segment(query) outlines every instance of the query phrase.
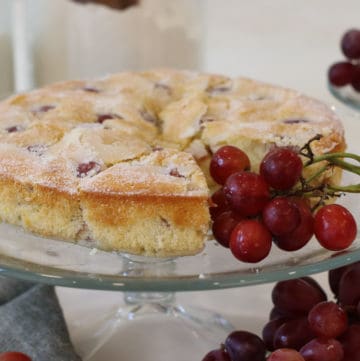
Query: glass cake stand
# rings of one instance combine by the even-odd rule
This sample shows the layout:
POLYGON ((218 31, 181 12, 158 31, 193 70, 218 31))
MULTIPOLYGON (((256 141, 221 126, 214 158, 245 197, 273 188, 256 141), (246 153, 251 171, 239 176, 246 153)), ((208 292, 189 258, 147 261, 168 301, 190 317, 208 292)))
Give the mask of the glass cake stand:
MULTIPOLYGON (((349 250, 338 253, 328 251, 320 247, 314 239, 308 245, 299 251, 288 253, 273 247, 270 256, 260 263, 254 265, 238 262, 229 252, 214 241, 208 241, 204 250, 199 255, 162 260, 100 251, 87 244, 74 244, 39 237, 26 233, 17 227, 2 223, 0 227, 0 274, 25 280, 69 287, 103 290, 112 290, 124 292, 125 306, 105 314, 97 315, 97 321, 79 320, 75 334, 86 329, 89 336, 81 341, 79 351, 84 360, 96 361, 110 359, 107 355, 118 355, 118 359, 122 359, 121 352, 126 350, 126 361, 139 360, 145 361, 162 360, 201 360, 207 351, 218 346, 232 329, 232 324, 219 315, 203 309, 189 308, 174 304, 174 292, 181 291, 208 290, 247 286, 286 279, 296 278, 336 268, 360 260, 360 233, 349 250), (139 333, 148 334, 147 345, 138 345, 137 341, 139 333), (143 349, 141 357, 129 358, 129 351, 143 349)), ((349 151, 360 154, 360 147, 356 137, 360 134, 360 115, 353 113, 347 113, 344 120, 349 151)), ((357 220, 360 220, 360 194, 347 194, 337 201, 352 211, 357 220)), ((358 176, 345 172, 342 184, 359 183, 358 176)))
POLYGON ((342 87, 336 87, 328 83, 328 88, 332 95, 344 104, 358 111, 360 111, 360 92, 357 92, 349 85, 342 87))

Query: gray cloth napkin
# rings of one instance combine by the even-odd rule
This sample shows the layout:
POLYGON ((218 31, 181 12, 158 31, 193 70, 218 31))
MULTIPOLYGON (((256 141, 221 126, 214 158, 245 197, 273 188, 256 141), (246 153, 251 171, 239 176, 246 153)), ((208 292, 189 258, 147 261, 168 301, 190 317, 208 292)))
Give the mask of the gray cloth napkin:
POLYGON ((28 282, 19 281, 8 278, 0 277, 0 352, 13 351, 23 352, 36 361, 81 361, 80 357, 76 354, 70 340, 62 312, 53 287, 45 285, 35 285, 28 282))

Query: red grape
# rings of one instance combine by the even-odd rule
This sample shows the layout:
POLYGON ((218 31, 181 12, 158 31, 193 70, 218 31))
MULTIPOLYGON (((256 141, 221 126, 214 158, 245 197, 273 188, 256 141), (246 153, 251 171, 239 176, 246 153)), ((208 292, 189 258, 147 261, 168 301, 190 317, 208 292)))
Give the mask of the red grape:
POLYGON ((230 206, 225 195, 223 191, 223 188, 221 188, 216 191, 215 191, 211 197, 211 201, 214 205, 211 205, 209 209, 211 216, 212 220, 213 220, 219 215, 224 212, 228 210, 230 210, 230 206))
POLYGON ((295 151, 287 147, 278 147, 269 152, 263 159, 260 166, 260 173, 268 184, 274 189, 285 190, 292 188, 299 180, 302 172, 303 166, 301 159, 295 151))
POLYGON ((343 346, 344 352, 344 359, 341 361, 360 361, 360 325, 350 325, 346 332, 342 335, 340 339, 339 339, 343 346))
POLYGON ((222 147, 215 152, 211 160, 210 165, 210 173, 213 179, 219 184, 224 184, 226 180, 230 175, 239 171, 248 170, 250 169, 250 161, 248 157, 245 152, 238 148, 230 145, 222 147))
POLYGON ((82 178, 95 175, 99 173, 101 169, 101 165, 100 164, 93 161, 89 161, 91 162, 83 163, 79 164, 77 168, 77 177, 82 178))
POLYGON ((262 215, 264 224, 270 231, 274 235, 279 235, 286 234, 291 232, 299 225, 301 217, 298 209, 288 198, 284 197, 277 197, 272 200, 267 204, 263 210, 262 215))
POLYGON ((0 354, 0 361, 32 361, 30 357, 22 353, 18 352, 6 352, 0 354))
POLYGON ((232 232, 230 238, 230 250, 236 258, 244 262, 256 263, 262 260, 270 253, 272 242, 272 236, 265 226, 257 220, 244 220, 239 222, 232 232))
POLYGON ((301 277, 301 279, 305 281, 314 287, 318 289, 322 296, 324 301, 328 300, 327 299, 327 295, 326 293, 320 285, 316 280, 308 276, 304 276, 306 277, 301 277))
POLYGON ((290 348, 298 350, 304 345, 316 336, 314 334, 311 329, 305 316, 304 318, 293 319, 286 322, 278 328, 274 335, 274 343, 273 345, 275 349, 280 348, 290 348))
POLYGON ((225 343, 225 347, 230 357, 231 361, 265 361, 266 348, 264 342, 256 335, 246 331, 234 331, 226 338, 225 343))
POLYGON ((321 302, 326 301, 326 297, 322 291, 310 283, 303 279, 295 279, 293 280, 289 280, 278 282, 273 289, 272 294, 272 300, 275 306, 280 309, 290 313, 299 314, 299 313, 306 314, 317 304, 321 302))
POLYGON ((347 315, 345 311, 339 306, 333 302, 321 302, 313 307, 310 312, 308 316, 308 321, 311 328, 318 337, 329 338, 335 338, 339 336, 347 330, 348 324, 347 315))
POLYGON ((309 342, 301 348, 300 353, 304 357, 305 361, 342 361, 344 353, 343 348, 340 342, 334 339, 314 339, 309 342))
POLYGON ((295 350, 286 348, 282 348, 277 350, 270 354, 270 355, 267 359, 267 361, 305 361, 301 354, 295 350))
POLYGON ((273 307, 270 313, 269 317, 270 321, 275 320, 280 318, 289 317, 290 317, 289 314, 282 310, 276 307, 273 307))
POLYGON ((212 227, 212 231, 215 239, 224 247, 229 248, 230 236, 232 232, 235 227, 239 222, 242 218, 230 211, 227 211, 217 216, 213 223, 212 227))
POLYGON ((271 321, 283 318, 286 315, 282 312, 283 311, 277 308, 278 307, 273 307, 270 312, 269 316, 269 320, 271 321))
POLYGON ((355 91, 360 92, 360 65, 357 65, 356 67, 355 65, 352 76, 351 83, 352 86, 355 91))
POLYGON ((282 318, 290 319, 302 317, 307 313, 301 312, 291 312, 286 310, 282 310, 276 307, 273 307, 270 313, 269 318, 271 320, 282 318))
POLYGON ((339 287, 339 293, 338 298, 339 302, 343 307, 348 306, 356 307, 360 299, 360 286, 359 288, 360 280, 360 263, 358 262, 350 266, 348 266, 347 270, 343 274, 340 280, 339 287))
POLYGON ((344 54, 347 58, 352 59, 360 59, 360 30, 356 29, 351 29, 344 34, 341 41, 341 47, 344 54))
POLYGON ((328 275, 328 279, 330 287, 330 288, 336 297, 337 299, 338 295, 339 287, 340 280, 343 274, 347 269, 347 266, 345 266, 335 269, 329 271, 328 275))
POLYGON ((272 351, 275 349, 274 346, 274 336, 279 327, 283 325, 289 319, 282 317, 284 318, 278 318, 268 322, 264 327, 262 331, 262 338, 265 344, 268 351, 272 351))
POLYGON ((342 206, 337 204, 331 204, 323 207, 316 213, 314 223, 314 229, 315 235, 321 245, 327 249, 335 251, 342 250, 350 246, 353 241, 355 240, 357 231, 356 221, 350 212, 342 206))
POLYGON ((269 318, 271 321, 280 318, 285 318, 289 319, 301 317, 304 315, 304 312, 290 312, 286 310, 281 310, 281 309, 277 307, 273 307, 271 311, 270 312, 269 318))
POLYGON ((115 114, 106 113, 104 114, 98 114, 97 117, 97 122, 101 124, 102 124, 107 120, 119 118, 120 117, 115 114))
POLYGON ((354 65, 348 62, 337 62, 330 67, 328 73, 328 78, 330 83, 335 86, 339 87, 347 85, 351 83, 352 78, 354 69, 354 65))
POLYGON ((269 188, 263 178, 256 173, 243 171, 232 174, 227 180, 224 187, 224 192, 228 200, 231 207, 235 212, 245 216, 254 216, 260 213, 270 198, 269 188))
POLYGON ((287 251, 294 251, 299 249, 305 246, 309 242, 313 235, 314 229, 314 219, 312 215, 311 210, 309 206, 306 201, 300 198, 295 198, 295 197, 290 200, 299 212, 300 216, 300 222, 296 228, 292 232, 274 237, 274 243, 281 249, 287 251))
POLYGON ((213 350, 208 353, 203 359, 202 361, 232 361, 226 351, 222 349, 217 349, 219 350, 213 350))

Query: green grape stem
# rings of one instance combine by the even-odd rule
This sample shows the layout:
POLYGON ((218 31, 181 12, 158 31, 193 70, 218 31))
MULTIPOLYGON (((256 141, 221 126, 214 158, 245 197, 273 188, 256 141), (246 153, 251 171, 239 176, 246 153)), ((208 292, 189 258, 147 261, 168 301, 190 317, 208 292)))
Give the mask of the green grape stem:
POLYGON ((304 164, 304 169, 309 167, 314 164, 324 162, 314 173, 309 175, 308 178, 301 178, 297 186, 289 191, 275 191, 273 194, 274 197, 281 195, 290 196, 300 196, 308 198, 318 198, 318 202, 313 206, 313 210, 322 205, 328 199, 341 196, 345 193, 360 193, 360 183, 343 186, 323 183, 323 184, 314 185, 311 183, 325 172, 333 168, 337 167, 357 175, 360 175, 360 156, 356 154, 347 152, 341 152, 327 153, 320 155, 315 155, 312 149, 311 143, 319 140, 323 137, 321 135, 317 135, 312 138, 300 149, 299 154, 308 159, 304 164))
POLYGON ((340 152, 335 153, 328 153, 310 158, 305 164, 304 167, 307 167, 315 163, 326 161, 330 164, 332 164, 341 168, 349 171, 358 175, 360 175, 360 166, 354 164, 343 160, 345 158, 352 159, 360 163, 360 156, 352 153, 340 152))
POLYGON ((337 186, 333 185, 329 186, 328 187, 329 190, 338 191, 348 193, 360 193, 360 182, 359 184, 344 186, 337 186))

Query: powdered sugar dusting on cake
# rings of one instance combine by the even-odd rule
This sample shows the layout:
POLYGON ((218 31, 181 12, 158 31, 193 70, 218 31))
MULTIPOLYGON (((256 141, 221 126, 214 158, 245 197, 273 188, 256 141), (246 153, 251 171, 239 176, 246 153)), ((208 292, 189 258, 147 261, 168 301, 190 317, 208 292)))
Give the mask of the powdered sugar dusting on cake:
POLYGON ((231 79, 223 76, 164 69, 159 71, 134 73, 123 73, 105 77, 100 80, 63 82, 25 94, 16 96, 0 104, 0 174, 11 174, 22 182, 32 182, 60 189, 73 194, 84 191, 125 194, 153 193, 159 195, 207 195, 206 179, 195 162, 209 157, 209 149, 214 150, 223 144, 246 138, 247 143, 260 142, 266 148, 268 144, 301 146, 318 133, 329 139, 334 132, 339 136, 324 143, 322 151, 331 151, 344 134, 338 117, 321 103, 291 90, 281 88, 244 78, 231 79), (20 126, 27 141, 25 142, 18 131, 8 132, 9 128, 17 130, 20 126), (52 128, 56 124, 60 129, 52 128), (180 151, 186 149, 187 154, 180 151))

